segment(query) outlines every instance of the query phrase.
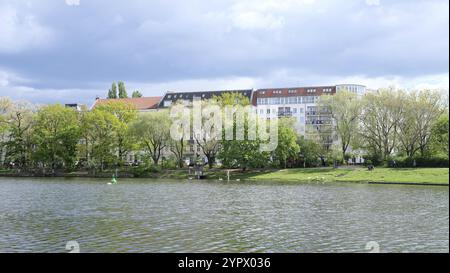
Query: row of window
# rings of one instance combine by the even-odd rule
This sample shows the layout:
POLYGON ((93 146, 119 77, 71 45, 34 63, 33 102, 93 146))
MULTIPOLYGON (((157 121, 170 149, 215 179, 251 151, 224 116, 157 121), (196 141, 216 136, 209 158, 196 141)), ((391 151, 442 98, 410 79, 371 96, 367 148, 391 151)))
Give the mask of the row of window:
POLYGON ((269 109, 261 109, 259 110, 259 114, 263 115, 264 113, 268 114, 273 113, 275 114, 280 113, 291 113, 295 114, 300 113, 304 113, 304 108, 296 108, 284 107, 284 110, 283 107, 279 107, 277 111, 277 109, 272 109, 272 110, 268 108, 269 109))
POLYGON ((316 103, 320 97, 316 96, 293 96, 291 97, 281 97, 261 98, 257 98, 257 104, 260 105, 265 105, 284 104, 291 104, 312 103, 316 103))

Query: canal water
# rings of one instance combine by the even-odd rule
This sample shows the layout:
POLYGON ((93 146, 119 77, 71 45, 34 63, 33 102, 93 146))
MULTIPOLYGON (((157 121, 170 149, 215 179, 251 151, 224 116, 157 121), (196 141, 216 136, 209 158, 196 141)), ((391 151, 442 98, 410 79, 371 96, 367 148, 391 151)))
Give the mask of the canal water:
POLYGON ((109 179, 15 178, 0 178, 0 252, 67 252, 66 243, 75 240, 81 252, 369 252, 365 247, 373 246, 381 252, 449 252, 449 187, 351 184, 306 184, 201 182, 134 180, 121 179, 117 185, 106 185, 109 179))

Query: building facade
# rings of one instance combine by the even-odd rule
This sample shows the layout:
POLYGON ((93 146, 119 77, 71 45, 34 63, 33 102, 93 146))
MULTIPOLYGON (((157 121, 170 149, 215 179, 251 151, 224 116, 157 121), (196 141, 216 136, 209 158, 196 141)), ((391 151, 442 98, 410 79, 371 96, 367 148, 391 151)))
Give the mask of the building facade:
MULTIPOLYGON (((133 104, 139 112, 156 111, 169 108, 175 103, 180 101, 187 105, 192 105, 193 99, 207 100, 215 96, 220 96, 226 93, 238 93, 248 98, 254 107, 255 106, 257 115, 261 117, 278 116, 279 118, 288 117, 295 119, 295 129, 298 135, 310 139, 314 139, 329 149, 333 144, 337 144, 339 140, 334 132, 335 126, 332 121, 331 114, 328 109, 321 109, 318 104, 320 96, 327 95, 333 95, 341 91, 346 90, 361 95, 365 94, 367 88, 363 85, 349 84, 337 85, 305 87, 281 88, 251 89, 212 91, 178 92, 167 91, 163 97, 149 97, 122 99, 97 99, 91 108, 92 109, 111 100, 118 101, 118 100, 133 104)), ((196 144, 194 140, 190 140, 186 146, 185 155, 186 163, 195 161, 197 157, 203 155, 200 147, 196 144)), ((138 155, 130 152, 126 161, 131 162, 137 161, 138 155)), ((168 147, 163 152, 163 156, 169 158, 171 153, 168 147)), ((363 159, 359 157, 355 159, 352 159, 352 163, 362 163, 363 159)))
POLYGON ((226 93, 237 93, 242 95, 246 97, 252 102, 253 90, 251 89, 246 89, 244 90, 233 90, 211 91, 206 91, 184 92, 172 92, 170 91, 166 93, 159 103, 158 108, 167 108, 176 102, 181 101, 187 105, 191 105, 194 99, 207 100, 215 96, 220 96, 226 93))
MULTIPOLYGON (((366 87, 362 85, 348 84, 341 85, 306 87, 282 88, 260 89, 254 91, 253 99, 253 103, 256 107, 257 114, 263 117, 271 115, 275 115, 279 117, 289 117, 295 119, 295 129, 298 135, 310 139, 314 139, 323 145, 326 149, 330 149, 334 145, 339 144, 339 140, 335 132, 335 127, 329 109, 319 106, 318 103, 320 96, 327 95, 332 95, 345 90, 352 92, 358 95, 364 95, 366 92, 366 87)), ((359 164, 365 162, 361 156, 355 156, 355 158, 350 159, 350 163, 359 164)))

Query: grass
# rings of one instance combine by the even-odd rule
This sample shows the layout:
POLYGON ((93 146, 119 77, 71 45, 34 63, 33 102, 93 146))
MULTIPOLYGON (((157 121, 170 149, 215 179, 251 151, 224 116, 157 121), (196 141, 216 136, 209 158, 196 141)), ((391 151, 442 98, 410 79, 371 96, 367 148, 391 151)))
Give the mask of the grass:
POLYGON ((334 182, 373 182, 408 183, 428 183, 449 184, 449 168, 398 168, 394 169, 390 168, 381 168, 379 167, 372 171, 369 171, 365 168, 338 168, 340 169, 326 168, 296 169, 279 170, 257 174, 250 175, 244 179, 249 180, 262 181, 266 180, 277 181, 311 181, 334 182))
MULTIPOLYGON (((354 168, 347 168, 343 167, 337 169, 329 168, 285 169, 281 170, 275 169, 255 170, 251 170, 244 172, 237 170, 230 171, 230 179, 234 181, 238 179, 241 181, 258 181, 263 182, 267 181, 280 182, 358 182, 362 183, 373 182, 396 183, 438 184, 449 185, 449 168, 387 168, 377 167, 372 171, 368 171, 367 168, 358 167, 354 168)), ((158 179, 166 179, 183 180, 188 178, 188 171, 185 169, 181 170, 163 170, 157 173, 150 173, 143 177, 158 179)), ((227 175, 226 170, 220 169, 216 169, 210 170, 206 169, 205 173, 210 180, 227 180, 227 175)), ((12 174, 11 171, 0 170, 0 175, 12 174)), ((112 171, 107 173, 109 178, 109 176, 112 171)))

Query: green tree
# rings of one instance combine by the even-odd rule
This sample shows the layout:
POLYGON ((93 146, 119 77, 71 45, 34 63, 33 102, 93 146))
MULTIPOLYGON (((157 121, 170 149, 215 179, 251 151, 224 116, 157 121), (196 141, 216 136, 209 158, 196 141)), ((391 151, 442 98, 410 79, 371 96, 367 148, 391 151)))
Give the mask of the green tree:
POLYGON ((133 98, 139 98, 143 96, 141 92, 137 90, 135 90, 134 92, 133 90, 132 97, 133 98))
POLYGON ((446 112, 439 117, 433 124, 431 130, 431 149, 434 154, 439 155, 443 155, 448 157, 449 153, 449 114, 450 113, 446 112))
POLYGON ((379 155, 382 160, 386 160, 398 146, 398 128, 403 118, 405 109, 404 108, 403 93, 395 89, 391 88, 389 89, 381 89, 375 92, 368 93, 364 96, 363 103, 363 110, 360 116, 361 128, 359 131, 364 141, 364 148, 372 154, 379 155))
POLYGON ((359 123, 359 117, 361 114, 362 104, 357 94, 343 90, 345 91, 340 91, 334 95, 330 96, 322 96, 319 101, 319 108, 326 111, 330 112, 331 120, 335 128, 334 132, 338 137, 342 154, 342 158, 346 158, 346 154, 351 144, 355 142, 355 140, 358 136, 357 132, 359 123))
POLYGON ((238 93, 225 93, 218 97, 213 97, 211 102, 206 102, 209 104, 214 103, 220 106, 221 108, 224 126, 225 130, 222 130, 222 141, 220 142, 219 151, 217 156, 219 160, 221 160, 223 166, 227 168, 240 168, 245 171, 248 168, 257 168, 266 166, 269 160, 269 153, 260 151, 261 140, 257 139, 249 139, 249 124, 258 124, 256 116, 249 115, 248 113, 241 116, 234 115, 232 122, 226 122, 226 113, 225 107, 230 106, 234 106, 236 110, 242 109, 241 110, 245 111, 245 107, 250 105, 248 98, 238 93), (237 139, 237 130, 238 122, 241 122, 240 126, 244 126, 242 131, 244 139, 237 139), (233 135, 232 139, 227 139, 226 134, 227 130, 231 131, 233 135))
POLYGON ((155 165, 158 165, 163 152, 165 148, 169 146, 170 140, 170 127, 171 121, 169 116, 166 111, 155 112, 141 113, 135 121, 131 125, 131 131, 133 135, 143 149, 148 153, 150 157, 153 161, 155 165))
POLYGON ((108 94, 108 99, 114 99, 118 98, 117 91, 117 86, 115 82, 113 82, 112 85, 111 89, 109 89, 108 94))
POLYGON ((277 147, 274 152, 274 156, 276 160, 278 160, 280 167, 286 168, 289 160, 295 160, 298 156, 300 151, 300 147, 297 143, 297 134, 294 129, 294 120, 289 118, 280 118, 278 122, 278 143, 277 147))
POLYGON ((3 129, 4 139, 3 146, 5 162, 11 162, 15 164, 20 168, 25 168, 29 167, 31 159, 32 143, 31 144, 32 129, 35 106, 28 102, 22 101, 13 102, 8 99, 4 99, 2 104, 5 106, 2 109, 2 116, 0 119, 3 129))
POLYGON ((298 137, 297 144, 299 145, 300 149, 300 158, 303 162, 303 166, 306 167, 315 167, 319 165, 320 164, 319 159, 323 159, 324 152, 324 148, 321 144, 314 141, 310 139, 305 139, 304 137, 300 137, 299 139, 298 137))
POLYGON ((107 112, 111 114, 117 118, 117 123, 113 131, 113 138, 115 143, 114 148, 117 152, 117 163, 120 167, 122 165, 125 157, 131 150, 133 145, 133 141, 130 134, 129 126, 137 117, 137 113, 136 109, 133 104, 120 101, 110 101, 96 107, 96 111, 103 111, 107 112))
POLYGON ((127 92, 126 89, 124 82, 120 81, 118 83, 118 87, 119 91, 118 96, 120 98, 128 98, 127 92))
POLYGON ((441 96, 438 92, 427 90, 420 90, 422 91, 405 92, 401 92, 401 98, 404 111, 398 126, 398 136, 400 147, 408 157, 413 157, 419 150, 423 157, 430 151, 429 142, 431 137, 433 124, 442 113, 441 104, 441 96))
POLYGON ((95 170, 95 169, 100 168, 103 172, 106 165, 117 163, 116 148, 116 132, 121 126, 119 119, 110 112, 101 110, 95 108, 93 111, 84 113, 81 118, 81 135, 85 142, 84 143, 86 157, 89 167, 95 170))
POLYGON ((80 135, 80 130, 78 121, 77 112, 71 108, 67 108, 59 104, 46 106, 38 110, 33 130, 33 142, 36 146, 33 156, 36 162, 42 163, 43 166, 49 166, 53 173, 57 167, 64 167, 68 169, 73 168, 76 158, 77 150, 76 150, 80 135))
POLYGON ((7 121, 7 117, 11 110, 13 106, 13 103, 9 98, 5 97, 0 97, 0 167, 5 164, 4 163, 4 155, 6 151, 6 143, 8 139, 9 131, 9 129, 7 121))

